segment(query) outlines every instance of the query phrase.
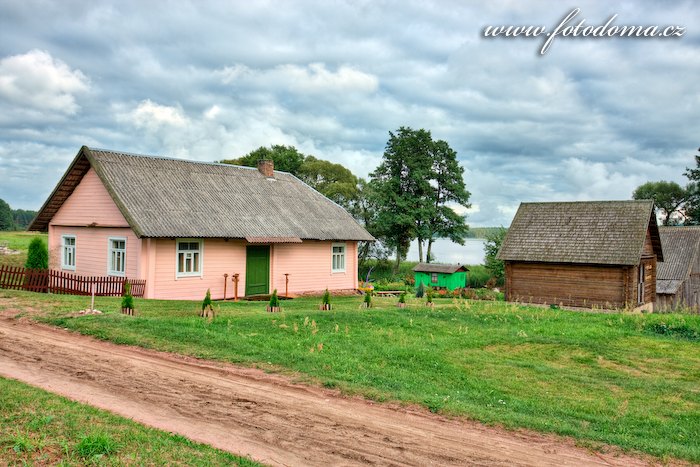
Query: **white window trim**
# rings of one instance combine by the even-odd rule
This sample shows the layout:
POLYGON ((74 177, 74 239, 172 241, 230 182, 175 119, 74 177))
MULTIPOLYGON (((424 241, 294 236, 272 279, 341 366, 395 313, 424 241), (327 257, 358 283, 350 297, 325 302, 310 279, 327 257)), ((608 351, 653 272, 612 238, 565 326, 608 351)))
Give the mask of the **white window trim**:
POLYGON ((65 234, 61 236, 61 269, 75 271, 77 262, 76 254, 77 244, 77 238, 75 234, 65 234), (68 238, 72 238, 74 241, 74 245, 72 246, 73 250, 73 265, 69 265, 65 264, 65 247, 66 249, 65 240, 68 238))
POLYGON ((107 260, 107 275, 109 276, 126 277, 127 246, 127 237, 108 237, 107 260), (112 245, 112 241, 124 241, 124 260, 123 258, 124 272, 111 270, 112 245))
POLYGON ((175 271, 175 275, 176 279, 180 278, 197 277, 203 278, 204 276, 203 266, 204 246, 204 240, 199 238, 176 238, 175 271), (195 242, 199 243, 199 272, 181 273, 178 271, 179 263, 179 243, 189 243, 191 242, 195 242))
POLYGON ((347 255, 347 243, 332 243, 331 248, 331 274, 338 273, 346 273, 347 255), (336 247, 343 247, 343 255, 342 253, 343 261, 343 269, 333 269, 333 258, 334 254, 333 249, 336 247))

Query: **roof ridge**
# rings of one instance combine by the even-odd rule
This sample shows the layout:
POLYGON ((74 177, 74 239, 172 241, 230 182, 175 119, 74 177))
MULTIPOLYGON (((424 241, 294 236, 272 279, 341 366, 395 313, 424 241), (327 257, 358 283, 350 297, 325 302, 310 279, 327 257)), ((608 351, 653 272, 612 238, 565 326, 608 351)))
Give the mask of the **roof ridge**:
MULTIPOLYGON (((120 151, 103 148, 97 148, 86 146, 86 148, 92 152, 101 152, 124 156, 158 160, 163 160, 211 166, 230 167, 239 168, 249 170, 258 170, 257 167, 253 167, 234 164, 222 163, 214 161, 212 162, 178 158, 177 157, 156 155, 148 154, 134 153, 126 151, 120 151)), ((282 171, 275 168, 274 172, 292 175, 290 172, 282 171)))

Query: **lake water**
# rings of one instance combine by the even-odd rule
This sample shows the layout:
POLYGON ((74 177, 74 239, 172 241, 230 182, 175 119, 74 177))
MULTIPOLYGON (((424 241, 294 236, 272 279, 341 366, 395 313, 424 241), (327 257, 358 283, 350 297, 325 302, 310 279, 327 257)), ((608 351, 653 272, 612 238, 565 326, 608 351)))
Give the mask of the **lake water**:
MULTIPOLYGON (((485 240, 473 238, 465 240, 465 245, 461 245, 454 243, 447 239, 437 239, 433 245, 432 250, 434 258, 433 262, 443 263, 475 265, 484 263, 485 254, 484 250, 485 240)), ((407 256, 407 260, 412 261, 418 261, 418 252, 417 243, 415 240, 411 245, 407 256)), ((427 245, 424 244, 424 256, 427 245)))

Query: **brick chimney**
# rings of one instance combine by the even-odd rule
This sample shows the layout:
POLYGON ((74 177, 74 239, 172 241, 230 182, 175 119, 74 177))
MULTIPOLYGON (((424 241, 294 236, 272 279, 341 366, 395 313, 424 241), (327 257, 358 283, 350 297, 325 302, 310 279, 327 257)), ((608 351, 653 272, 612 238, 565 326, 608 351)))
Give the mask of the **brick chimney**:
POLYGON ((274 161, 269 159, 259 159, 257 165, 257 167, 260 173, 269 178, 274 177, 274 161))

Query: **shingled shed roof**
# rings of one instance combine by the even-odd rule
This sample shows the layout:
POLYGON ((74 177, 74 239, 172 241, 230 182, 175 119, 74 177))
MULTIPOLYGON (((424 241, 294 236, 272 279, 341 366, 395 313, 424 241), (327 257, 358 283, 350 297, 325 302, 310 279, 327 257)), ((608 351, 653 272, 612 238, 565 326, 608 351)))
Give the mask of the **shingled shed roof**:
POLYGON ((664 253, 664 261, 657 263, 657 278, 656 293, 661 294, 675 294, 682 283, 688 278, 693 264, 697 257, 700 246, 700 227, 661 227, 659 230, 664 253))
POLYGON ((549 262, 568 263, 625 265, 635 265, 639 263, 643 251, 647 229, 650 229, 653 245, 659 261, 663 260, 661 244, 652 201, 636 201, 559 202, 539 203, 522 203, 508 231, 498 254, 499 259, 509 261, 549 262))
POLYGON ((423 263, 418 263, 413 269, 414 272, 439 273, 453 273, 459 271, 469 271, 465 266, 457 264, 445 264, 423 263))
POLYGON ((259 238, 282 239, 287 242, 302 239, 325 240, 374 240, 372 236, 342 208, 289 173, 274 171, 274 177, 266 177, 255 168, 154 157, 94 149, 83 146, 71 165, 30 226, 30 230, 47 230, 50 220, 73 191, 90 167, 94 169, 136 235, 140 237, 259 238))

